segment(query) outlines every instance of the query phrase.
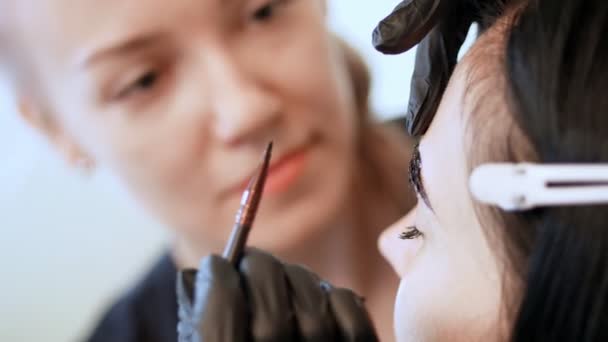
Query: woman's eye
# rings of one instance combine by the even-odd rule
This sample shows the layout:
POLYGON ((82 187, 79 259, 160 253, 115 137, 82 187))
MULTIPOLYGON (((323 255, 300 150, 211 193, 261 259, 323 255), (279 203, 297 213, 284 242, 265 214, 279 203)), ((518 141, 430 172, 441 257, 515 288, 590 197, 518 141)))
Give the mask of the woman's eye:
POLYGON ((415 239, 422 236, 424 234, 415 226, 410 226, 405 229, 405 231, 401 232, 399 236, 400 239, 407 240, 415 239))
POLYGON ((158 80, 159 76, 156 71, 150 71, 143 74, 139 77, 137 79, 118 94, 117 98, 123 98, 132 95, 133 93, 145 91, 149 90, 155 86, 158 80))
POLYGON ((256 10, 253 15, 254 20, 263 21, 268 20, 273 17, 278 6, 282 4, 288 0, 272 0, 256 10))

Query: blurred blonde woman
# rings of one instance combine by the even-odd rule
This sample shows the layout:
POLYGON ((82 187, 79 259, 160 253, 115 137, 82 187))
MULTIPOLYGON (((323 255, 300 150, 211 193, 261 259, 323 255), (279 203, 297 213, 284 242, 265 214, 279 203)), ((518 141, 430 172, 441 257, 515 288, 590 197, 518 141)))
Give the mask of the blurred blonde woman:
POLYGON ((375 248, 380 230, 407 212, 413 205, 406 178, 411 143, 397 128, 375 123, 368 109, 369 74, 359 55, 327 31, 325 0, 166 1, 150 0, 133 2, 115 1, 15 0, 2 2, 0 26, 2 62, 11 74, 21 114, 27 123, 37 128, 72 166, 104 167, 117 174, 137 201, 175 233, 168 252, 143 279, 110 307, 88 341, 176 341, 177 315, 175 281, 177 268, 196 267, 201 257, 220 251, 227 239, 243 187, 253 173, 265 144, 274 139, 275 149, 264 198, 249 244, 270 251, 286 260, 308 266, 333 283, 354 289, 365 297, 383 341, 391 341, 392 297, 398 281, 375 248))

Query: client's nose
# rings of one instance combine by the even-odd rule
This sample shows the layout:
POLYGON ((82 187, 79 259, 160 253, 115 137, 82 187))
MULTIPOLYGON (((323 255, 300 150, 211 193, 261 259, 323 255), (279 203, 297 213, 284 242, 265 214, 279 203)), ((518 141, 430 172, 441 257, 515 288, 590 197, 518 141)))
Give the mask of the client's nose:
POLYGON ((392 225, 387 228, 380 236, 378 240, 378 246, 382 255, 389 263, 397 274, 402 278, 405 276, 409 268, 411 262, 422 243, 422 238, 420 238, 409 240, 404 240, 399 237, 402 232, 406 231, 408 227, 414 225, 415 209, 414 207, 408 214, 392 225))

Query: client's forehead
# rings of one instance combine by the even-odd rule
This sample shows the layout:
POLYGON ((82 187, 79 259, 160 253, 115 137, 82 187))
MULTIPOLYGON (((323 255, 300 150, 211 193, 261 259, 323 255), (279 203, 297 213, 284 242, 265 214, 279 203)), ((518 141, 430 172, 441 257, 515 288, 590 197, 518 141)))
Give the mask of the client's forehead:
MULTIPOLYGON (((475 227, 473 203, 468 193, 469 155, 478 153, 477 145, 485 144, 485 140, 494 136, 491 130, 487 130, 484 123, 491 115, 502 123, 503 119, 495 110, 505 112, 504 74, 502 64, 504 31, 492 28, 479 38, 455 69, 435 117, 420 144, 422 180, 438 221, 447 228, 475 227)), ((498 129, 503 126, 494 122, 491 127, 498 129)))
POLYGON ((507 100, 505 64, 506 38, 510 22, 508 17, 500 20, 481 35, 471 48, 458 64, 453 76, 462 80, 461 85, 463 89, 462 95, 463 115, 469 119, 477 120, 482 119, 489 119, 488 114, 496 118, 507 111, 507 100))

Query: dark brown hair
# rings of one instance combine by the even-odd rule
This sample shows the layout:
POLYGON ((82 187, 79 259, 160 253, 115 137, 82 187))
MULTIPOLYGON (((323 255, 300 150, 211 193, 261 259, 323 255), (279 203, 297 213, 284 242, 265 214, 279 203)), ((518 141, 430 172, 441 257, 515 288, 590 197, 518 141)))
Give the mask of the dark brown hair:
MULTIPOLYGON (((477 133, 469 155, 470 168, 486 162, 608 163, 608 98, 604 93, 608 86, 608 2, 601 0, 534 0, 524 7, 502 32, 503 38, 487 42, 495 46, 485 46, 481 54, 497 61, 492 63, 475 63, 469 71, 471 87, 475 88, 472 104, 470 130, 477 133)), ((489 236, 500 243, 499 250, 512 277, 505 282, 510 285, 517 284, 518 292, 510 291, 505 302, 509 304, 512 324, 511 337, 512 341, 608 341, 608 205, 551 207, 508 213, 489 206, 478 205, 478 216, 489 236)))

